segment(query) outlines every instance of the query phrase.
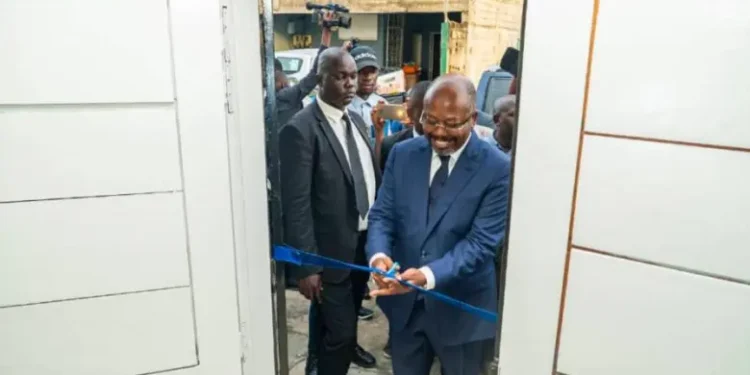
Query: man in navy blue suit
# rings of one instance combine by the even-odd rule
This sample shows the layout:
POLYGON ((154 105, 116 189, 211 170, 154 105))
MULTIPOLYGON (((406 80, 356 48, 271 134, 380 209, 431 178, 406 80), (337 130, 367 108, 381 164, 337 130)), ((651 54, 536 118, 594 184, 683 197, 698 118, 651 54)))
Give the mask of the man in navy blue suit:
MULTIPOLYGON (((496 251, 504 238, 508 198, 510 165, 509 158, 489 143, 482 140, 472 131, 477 114, 474 104, 476 93, 474 86, 467 78, 459 75, 446 75, 435 81, 426 95, 421 120, 425 136, 398 143, 391 151, 377 198, 369 214, 367 253, 371 266, 387 272, 396 261, 403 271, 397 277, 419 286, 437 291, 483 309, 497 312, 497 291, 495 269, 496 251)), ((379 289, 372 292, 390 322, 392 341, 392 361, 394 375, 428 375, 435 356, 440 360, 444 375, 478 375, 483 369, 486 342, 495 338, 496 324, 402 286, 394 280, 374 275, 379 289)))

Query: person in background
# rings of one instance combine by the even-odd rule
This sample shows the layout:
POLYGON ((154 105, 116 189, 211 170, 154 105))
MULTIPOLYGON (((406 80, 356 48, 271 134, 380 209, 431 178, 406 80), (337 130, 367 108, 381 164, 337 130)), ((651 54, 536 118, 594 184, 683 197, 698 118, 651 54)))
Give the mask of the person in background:
POLYGON ((291 86, 284 72, 282 62, 275 58, 275 77, 276 99, 276 123, 280 126, 284 125, 298 112, 303 109, 303 100, 314 90, 317 85, 317 70, 319 55, 330 46, 332 31, 328 28, 322 26, 324 20, 331 20, 334 16, 333 12, 326 11, 321 19, 322 34, 321 35, 321 44, 319 48, 318 54, 309 73, 295 85, 291 86))
POLYGON ((493 135, 494 142, 500 149, 500 150, 509 155, 511 155, 514 132, 516 125, 516 118, 515 114, 516 110, 516 95, 507 95, 497 99, 494 104, 493 109, 493 119, 496 124, 496 128, 493 135))
MULTIPOLYGON (((374 50, 368 46, 358 46, 353 48, 350 52, 356 63, 358 72, 357 87, 357 95, 352 101, 348 108, 359 115, 364 118, 368 128, 368 133, 372 137, 372 141, 375 141, 378 135, 373 125, 371 115, 375 106, 381 102, 385 103, 385 99, 379 95, 375 93, 377 86, 377 79, 380 69, 377 57, 374 50)), ((384 135, 380 134, 381 138, 384 135)))
MULTIPOLYGON (((422 125, 419 120, 422 113, 424 97, 431 83, 430 81, 422 81, 414 85, 407 95, 405 105, 406 109, 407 119, 404 123, 404 129, 398 132, 388 136, 383 139, 379 152, 376 151, 380 165, 381 171, 384 170, 387 161, 388 155, 392 148, 399 142, 423 135, 422 125)), ((378 123, 383 121, 377 114, 378 106, 373 113, 373 122, 376 127, 378 123)))
MULTIPOLYGON (((495 262, 496 249, 504 238, 508 200, 510 165, 509 157, 478 137, 472 130, 476 120, 476 91, 470 80, 463 76, 450 74, 437 79, 426 93, 421 120, 425 135, 398 144, 391 150, 376 201, 370 211, 368 237, 366 248, 371 267, 386 272, 397 262, 402 266, 398 278, 429 290, 435 290, 483 309, 497 312, 497 292, 495 262)), ((428 375, 436 354, 440 362, 443 375, 479 375, 487 361, 485 348, 495 336, 497 324, 437 300, 427 298, 395 280, 372 274, 379 288, 371 293, 389 319, 392 339, 392 363, 394 375, 428 375)))
MULTIPOLYGON (((314 89, 317 85, 317 73, 318 59, 321 53, 327 49, 330 45, 332 33, 330 29, 323 26, 321 36, 321 42, 317 56, 309 73, 296 85, 290 85, 287 77, 284 71, 282 62, 278 59, 274 59, 274 70, 276 97, 276 123, 279 128, 284 125, 298 112, 303 109, 303 101, 314 89)), ((293 276, 293 271, 291 266, 285 264, 286 288, 293 288, 297 287, 297 281, 293 276)), ((323 15, 323 19, 332 19, 333 13, 327 11, 323 15)))
MULTIPOLYGON (((318 71, 319 94, 314 103, 302 109, 280 130, 281 192, 285 243, 294 248, 351 263, 367 265, 364 250, 367 234, 367 217, 379 183, 380 174, 365 128, 365 122, 360 116, 345 109, 355 95, 357 71, 353 58, 343 49, 331 48, 321 53, 318 71)), ((346 375, 352 361, 361 366, 374 367, 376 359, 357 345, 357 311, 361 304, 369 274, 364 272, 312 267, 296 267, 296 276, 299 281, 299 290, 313 305, 310 318, 318 327, 314 330, 318 335, 310 336, 313 360, 308 361, 307 374, 318 373, 322 375, 346 375)))

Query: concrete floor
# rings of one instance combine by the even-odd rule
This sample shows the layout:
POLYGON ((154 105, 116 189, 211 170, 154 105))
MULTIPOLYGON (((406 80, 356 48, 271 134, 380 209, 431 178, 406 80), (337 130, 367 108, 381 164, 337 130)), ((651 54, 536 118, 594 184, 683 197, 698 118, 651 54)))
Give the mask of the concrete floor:
MULTIPOLYGON (((308 312, 309 302, 295 290, 286 291, 287 309, 288 344, 290 375, 304 375, 304 369, 307 352, 308 326, 308 312)), ((376 307, 374 301, 364 301, 366 307, 373 309, 376 313, 374 319, 367 321, 360 321, 358 325, 358 334, 359 344, 374 355, 377 359, 377 368, 369 369, 362 369, 353 364, 348 375, 392 375, 390 360, 384 357, 382 351, 387 339, 387 321, 380 310, 376 307)), ((438 375, 439 371, 436 363, 431 374, 438 375)))

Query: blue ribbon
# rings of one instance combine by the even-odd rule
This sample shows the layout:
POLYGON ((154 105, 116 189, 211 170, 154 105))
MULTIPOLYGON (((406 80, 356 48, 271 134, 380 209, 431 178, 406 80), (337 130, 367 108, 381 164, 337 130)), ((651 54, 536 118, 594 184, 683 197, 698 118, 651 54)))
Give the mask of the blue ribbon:
MULTIPOLYGON (((387 277, 395 279, 396 271, 395 267, 388 272, 384 272, 378 269, 353 264, 299 250, 281 245, 275 245, 273 257, 275 261, 283 262, 293 264, 299 266, 314 266, 326 268, 344 269, 375 273, 387 277)), ((401 284, 436 299, 470 313, 490 322, 496 323, 498 319, 498 315, 496 313, 483 309, 474 306, 433 290, 428 290, 421 287, 402 280, 396 280, 401 284)))

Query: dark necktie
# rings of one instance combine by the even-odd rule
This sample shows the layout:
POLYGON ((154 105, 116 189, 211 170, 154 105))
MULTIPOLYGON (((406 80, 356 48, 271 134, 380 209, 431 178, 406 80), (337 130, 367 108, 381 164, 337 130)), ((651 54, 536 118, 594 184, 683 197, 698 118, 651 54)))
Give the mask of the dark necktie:
POLYGON ((351 122, 348 116, 344 115, 343 118, 346 128, 346 141, 350 167, 354 185, 356 204, 360 217, 364 219, 369 210, 369 203, 367 187, 357 145, 355 140, 351 122))
POLYGON ((439 168, 435 174, 432 180, 429 190, 429 208, 431 208, 441 194, 449 175, 449 164, 450 156, 439 155, 441 164, 439 168))

